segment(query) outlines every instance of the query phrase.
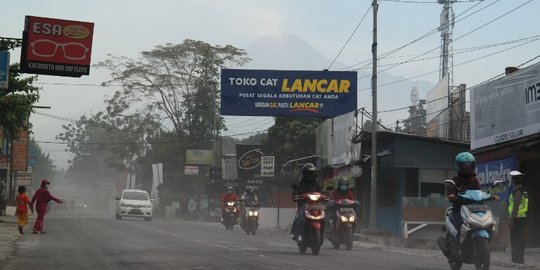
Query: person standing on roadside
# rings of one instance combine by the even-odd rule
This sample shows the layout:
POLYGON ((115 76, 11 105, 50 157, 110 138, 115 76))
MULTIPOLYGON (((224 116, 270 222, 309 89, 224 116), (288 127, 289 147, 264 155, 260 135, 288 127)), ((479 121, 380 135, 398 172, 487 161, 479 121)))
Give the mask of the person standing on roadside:
POLYGON ((512 187, 513 189, 508 202, 508 208, 510 219, 510 236, 512 264, 517 265, 524 265, 524 260, 525 237, 524 233, 527 219, 528 203, 528 193, 523 188, 523 184, 524 174, 518 171, 511 171, 510 173, 512 180, 512 187))
MULTIPOLYGON (((16 213, 18 224, 18 229, 20 234, 24 234, 23 228, 28 222, 28 205, 32 209, 30 204, 30 200, 27 194, 26 193, 26 187, 24 186, 19 186, 18 190, 19 194, 17 195, 16 200, 17 206, 16 213)), ((33 209, 32 212, 33 214, 33 209)))
POLYGON ((34 202, 36 202, 36 210, 38 215, 32 232, 34 234, 42 233, 40 234, 47 233, 44 229, 44 217, 47 211, 48 202, 52 200, 58 203, 63 204, 62 200, 59 199, 51 195, 48 189, 50 182, 44 179, 41 182, 41 187, 35 193, 30 204, 31 210, 33 211, 34 202))

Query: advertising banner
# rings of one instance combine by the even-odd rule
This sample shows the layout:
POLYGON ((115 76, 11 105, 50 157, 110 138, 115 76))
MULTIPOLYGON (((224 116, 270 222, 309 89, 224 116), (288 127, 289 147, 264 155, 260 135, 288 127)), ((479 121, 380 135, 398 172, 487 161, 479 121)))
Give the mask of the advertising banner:
POLYGON ((0 89, 6 89, 8 88, 9 76, 10 53, 6 51, 0 51, 0 89))
POLYGON ((223 69, 221 75, 221 115, 263 116, 311 116, 329 118, 337 116, 357 109, 357 73, 350 71, 300 71, 223 69))
POLYGON ((196 176, 199 174, 199 167, 197 166, 192 166, 186 165, 185 168, 185 173, 183 174, 187 175, 196 176))
POLYGON ((428 124, 428 128, 427 132, 429 136, 434 137, 446 137, 447 133, 448 125, 446 124, 448 121, 448 114, 445 110, 448 106, 448 91, 449 87, 448 85, 449 81, 447 76, 445 76, 428 92, 426 106, 426 123, 428 124))
POLYGON ((505 183, 500 186, 492 192, 495 193, 503 200, 507 200, 511 192, 511 180, 510 171, 517 169, 517 165, 516 158, 514 156, 503 159, 495 160, 487 162, 477 164, 477 175, 483 189, 489 189, 495 181, 504 181, 505 183))
POLYGON ((213 163, 213 151, 211 150, 186 150, 186 164, 191 165, 204 165, 211 166, 213 163))
POLYGON ((275 168, 275 157, 273 156, 262 156, 261 167, 261 177, 274 177, 275 173, 274 174, 275 168))
POLYGON ((518 71, 499 79, 477 87, 471 90, 470 94, 471 102, 471 148, 475 149, 506 142, 514 140, 531 135, 540 133, 540 64, 537 64, 518 71))
POLYGON ((238 179, 237 166, 237 162, 236 155, 226 155, 222 160, 222 176, 224 180, 236 180, 238 179))
POLYGON ((264 183, 263 179, 261 176, 261 164, 263 153, 261 150, 261 145, 246 145, 236 144, 237 164, 237 169, 238 173, 239 185, 240 190, 244 190, 246 186, 253 186, 254 189, 259 189, 264 183))
POLYGON ((83 75, 89 75, 91 58, 92 43, 94 27, 94 23, 55 19, 31 16, 25 16, 25 26, 23 34, 23 41, 21 57, 21 71, 25 73, 42 74, 50 75, 79 77, 83 75))
POLYGON ((32 167, 28 167, 27 171, 17 171, 16 174, 16 181, 15 179, 16 186, 31 186, 32 184, 32 167))
POLYGON ((21 131, 18 136, 18 139, 12 142, 12 171, 27 171, 27 165, 28 143, 28 132, 25 131, 21 131))

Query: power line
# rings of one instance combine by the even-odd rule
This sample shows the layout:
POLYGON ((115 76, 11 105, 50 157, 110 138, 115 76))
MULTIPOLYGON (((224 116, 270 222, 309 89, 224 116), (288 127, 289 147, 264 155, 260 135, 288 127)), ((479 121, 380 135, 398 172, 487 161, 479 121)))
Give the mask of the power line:
POLYGON ((70 122, 74 122, 78 121, 78 120, 65 117, 58 116, 50 114, 39 112, 34 112, 34 114, 35 114, 47 117, 58 120, 70 122))
POLYGON ((344 50, 345 48, 348 44, 364 20, 366 16, 371 9, 372 8, 371 3, 368 8, 359 22, 347 40, 342 47, 339 52, 334 58, 330 65, 329 65, 328 69, 330 69, 337 60, 344 50))

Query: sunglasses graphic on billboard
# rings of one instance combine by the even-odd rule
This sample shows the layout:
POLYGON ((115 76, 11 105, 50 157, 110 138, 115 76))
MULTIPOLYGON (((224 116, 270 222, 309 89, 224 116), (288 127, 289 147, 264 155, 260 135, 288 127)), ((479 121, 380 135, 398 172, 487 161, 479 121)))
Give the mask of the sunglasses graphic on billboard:
POLYGON ((89 75, 91 59, 91 53, 94 23, 29 16, 26 16, 25 23, 25 30, 23 33, 23 51, 21 55, 21 71, 27 73, 79 77, 83 75, 89 75))

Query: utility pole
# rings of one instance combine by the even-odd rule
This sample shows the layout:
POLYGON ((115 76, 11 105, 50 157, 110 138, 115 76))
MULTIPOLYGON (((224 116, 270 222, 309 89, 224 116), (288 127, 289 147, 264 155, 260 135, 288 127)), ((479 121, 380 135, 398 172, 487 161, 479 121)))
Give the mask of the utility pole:
POLYGON ((372 4, 373 14, 373 41, 372 48, 373 60, 372 67, 373 71, 372 80, 372 130, 371 165, 371 190, 370 203, 369 226, 369 230, 376 230, 377 228, 376 216, 377 202, 377 141, 376 137, 377 133, 377 68, 378 61, 377 56, 377 22, 378 0, 373 0, 372 4))
POLYGON ((399 132, 399 125, 400 121, 398 120, 396 120, 395 124, 396 122, 396 125, 395 132, 399 132))

